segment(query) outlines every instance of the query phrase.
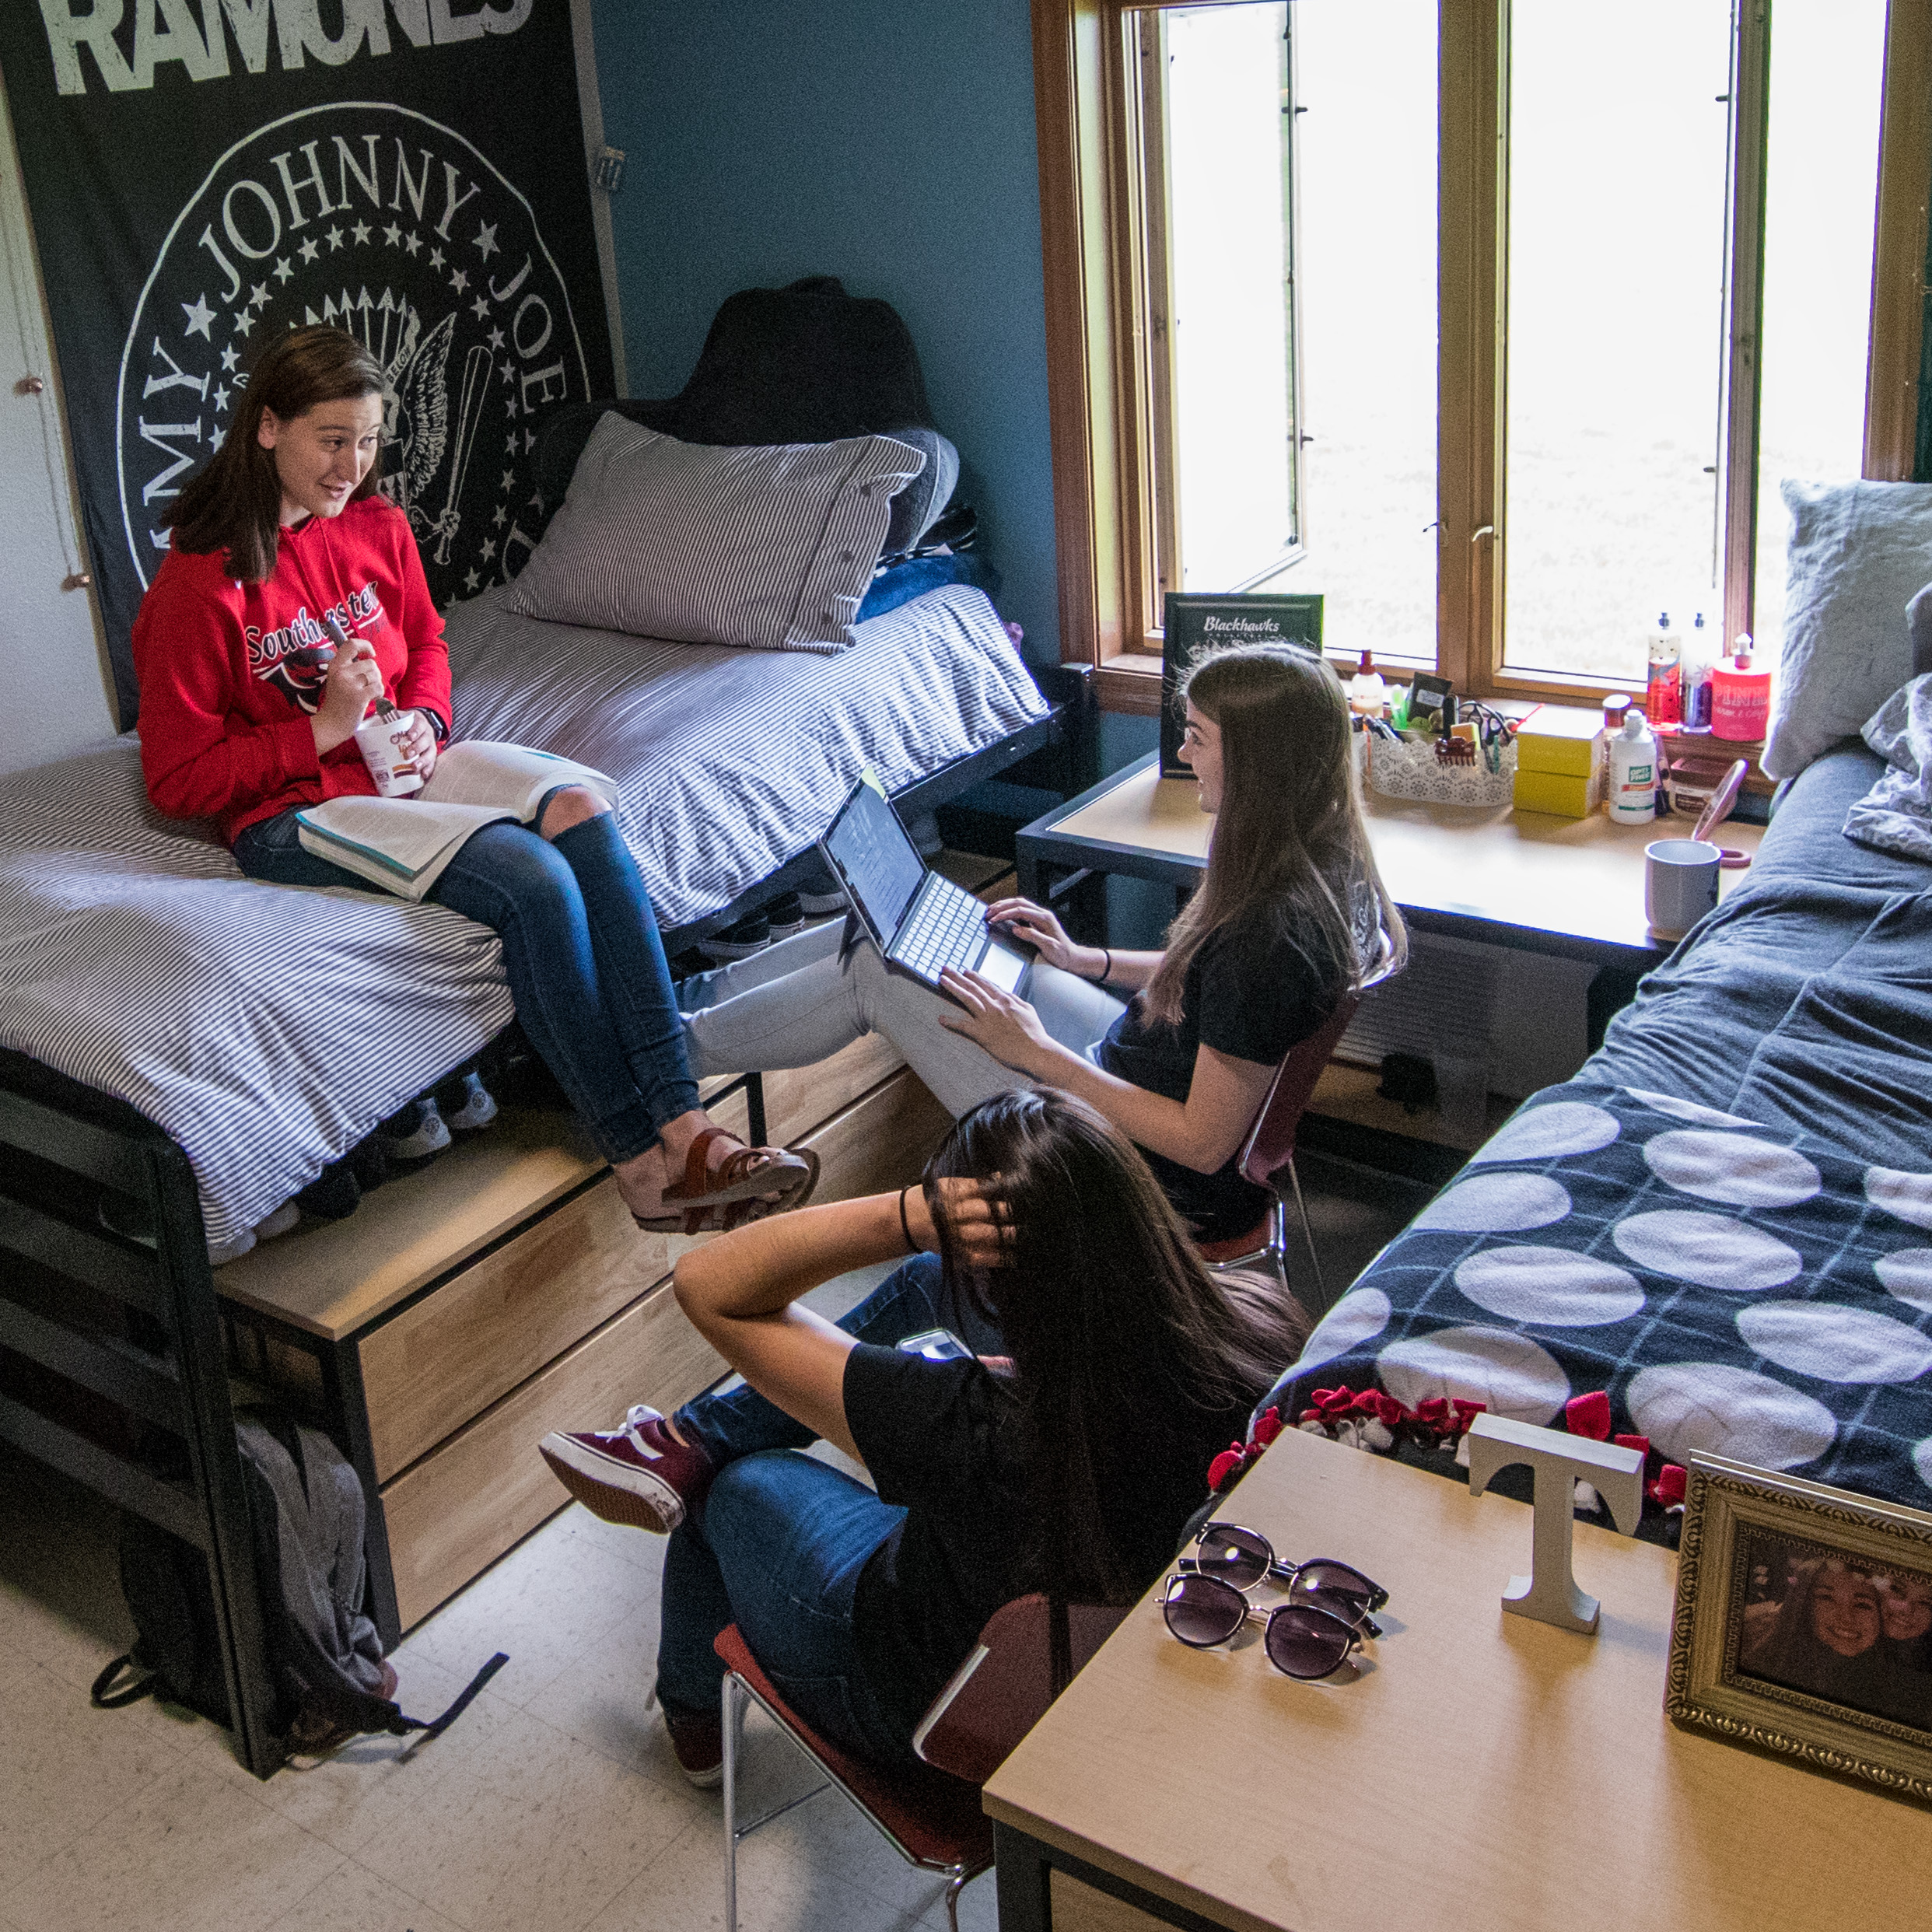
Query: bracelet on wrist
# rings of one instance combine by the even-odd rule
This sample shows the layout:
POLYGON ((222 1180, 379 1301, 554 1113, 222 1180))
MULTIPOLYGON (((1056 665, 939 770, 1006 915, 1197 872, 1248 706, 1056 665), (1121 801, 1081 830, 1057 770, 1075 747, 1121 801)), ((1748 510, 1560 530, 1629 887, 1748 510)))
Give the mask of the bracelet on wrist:
POLYGON ((1104 984, 1111 979, 1112 970, 1112 958, 1111 949, 1103 947, 1104 964, 1102 971, 1094 977, 1094 983, 1104 984))
POLYGON ((909 1186, 901 1190, 898 1199, 898 1212, 903 1235, 908 1254, 917 1255, 925 1251, 915 1238, 910 1228, 905 1199, 911 1190, 909 1186))

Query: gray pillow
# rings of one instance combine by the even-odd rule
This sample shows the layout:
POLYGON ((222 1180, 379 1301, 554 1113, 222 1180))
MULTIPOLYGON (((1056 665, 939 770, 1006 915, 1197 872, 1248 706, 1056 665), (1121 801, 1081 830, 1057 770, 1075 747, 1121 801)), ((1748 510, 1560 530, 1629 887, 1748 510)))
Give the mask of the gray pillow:
POLYGON ((1906 607, 1907 626, 1912 650, 1911 676, 1915 677, 1932 673, 1932 584, 1929 584, 1916 595, 1906 607))
POLYGON ((607 411, 590 436, 557 515, 513 585, 509 607, 520 614, 661 639, 831 653, 845 647, 885 538, 894 498, 925 466, 923 453, 885 436, 866 436, 823 444, 731 446, 687 444, 607 411))
POLYGON ((1832 745, 1858 733, 1865 722, 1913 673, 1913 640, 1902 617, 1916 593, 1932 579, 1932 485, 1862 481, 1825 485, 1787 479, 1780 488, 1791 518, 1783 648, 1773 694, 1772 719, 1762 765, 1776 779, 1792 778, 1832 745))

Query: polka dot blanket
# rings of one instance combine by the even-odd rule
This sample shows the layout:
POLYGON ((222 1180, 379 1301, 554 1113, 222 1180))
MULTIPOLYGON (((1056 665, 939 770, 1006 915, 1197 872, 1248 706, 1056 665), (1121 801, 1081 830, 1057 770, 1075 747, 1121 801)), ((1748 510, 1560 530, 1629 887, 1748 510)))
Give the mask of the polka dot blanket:
POLYGON ((1703 1450, 1919 1507, 1932 1507, 1932 1174, 1869 1164, 1810 1135, 1766 1127, 1661 1094, 1575 1082, 1534 1096, 1379 1258, 1321 1322, 1297 1362, 1264 1401, 1292 1423, 1318 1388, 1377 1389, 1412 1409, 1433 1398, 1471 1402, 1531 1423, 1560 1426, 1570 1398, 1601 1390, 1610 1397, 1612 1430, 1643 1435, 1668 1461, 1703 1450))

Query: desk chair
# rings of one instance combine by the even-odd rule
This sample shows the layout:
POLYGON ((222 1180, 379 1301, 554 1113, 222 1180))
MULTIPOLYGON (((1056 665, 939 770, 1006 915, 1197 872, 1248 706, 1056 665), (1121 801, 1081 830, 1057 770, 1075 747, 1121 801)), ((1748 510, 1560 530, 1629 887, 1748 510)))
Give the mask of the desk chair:
POLYGON ((1289 1049, 1264 1100, 1239 1157, 1240 1171, 1251 1183, 1269 1188, 1273 1197, 1262 1220, 1244 1234, 1223 1241, 1199 1244, 1199 1254, 1216 1270, 1268 1265, 1283 1289, 1293 1292, 1287 1268, 1284 1205, 1279 1182, 1285 1173, 1295 1202, 1322 1308, 1327 1306, 1325 1285, 1293 1158, 1299 1125, 1320 1077, 1367 993, 1395 975, 1397 968, 1385 938, 1377 964, 1358 989, 1344 996, 1320 1031, 1289 1049))
MULTIPOLYGON (((957 1932, 957 1899, 965 1885, 993 1864, 992 1824, 982 1809, 980 1788, 1053 1701, 1049 1608, 1046 1598, 1034 1594, 1002 1606, 983 1629, 978 1644, 929 1709, 912 1741, 924 1768, 877 1770, 814 1732, 789 1706, 765 1675, 734 1624, 719 1634, 713 1647, 727 1667, 723 1689, 723 1794, 726 1859, 725 1932, 737 1932, 736 1857, 744 1837, 834 1784, 908 1864, 946 1877, 948 1925, 957 1932), (736 1778, 744 1715, 750 1703, 757 1702, 796 1748, 825 1773, 825 1780, 744 1826, 737 1822, 736 1778)), ((1069 1605, 1067 1676, 1077 1672, 1126 1614, 1123 1608, 1069 1605)))

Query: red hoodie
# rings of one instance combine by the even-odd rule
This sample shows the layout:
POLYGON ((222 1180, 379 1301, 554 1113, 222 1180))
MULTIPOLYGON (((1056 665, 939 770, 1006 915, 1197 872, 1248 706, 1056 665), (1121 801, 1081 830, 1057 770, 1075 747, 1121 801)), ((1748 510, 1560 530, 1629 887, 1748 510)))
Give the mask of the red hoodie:
POLYGON ((140 736, 145 780, 156 807, 171 817, 212 817, 227 843, 249 824, 338 795, 373 793, 375 788, 352 737, 318 760, 309 720, 320 707, 325 667, 316 663, 316 648, 330 646, 321 618, 332 611, 349 634, 372 643, 390 702, 434 713, 439 737, 446 734, 451 713, 446 648, 408 520, 380 495, 371 495, 331 519, 316 517, 280 532, 277 567, 264 583, 246 585, 225 574, 225 555, 170 551, 142 604, 131 635, 141 695, 140 736))

